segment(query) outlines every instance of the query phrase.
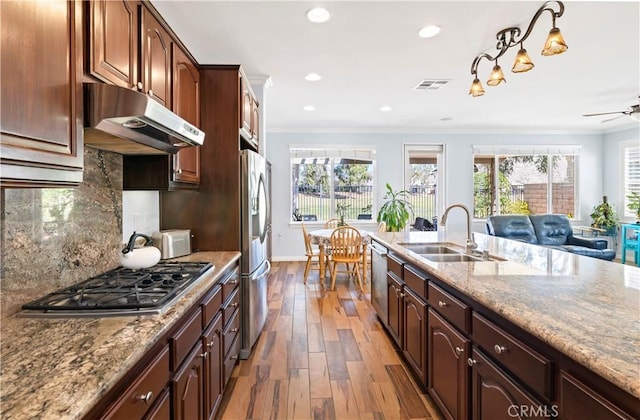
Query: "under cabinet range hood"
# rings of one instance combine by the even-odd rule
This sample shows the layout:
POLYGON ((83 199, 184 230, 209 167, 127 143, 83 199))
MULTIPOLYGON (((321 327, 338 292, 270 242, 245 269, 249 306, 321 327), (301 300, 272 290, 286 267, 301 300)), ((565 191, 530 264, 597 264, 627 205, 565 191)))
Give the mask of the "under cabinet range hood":
POLYGON ((203 131, 189 123, 147 95, 127 88, 101 83, 85 83, 85 143, 98 148, 124 154, 176 154, 182 147, 203 145, 205 135, 203 131))

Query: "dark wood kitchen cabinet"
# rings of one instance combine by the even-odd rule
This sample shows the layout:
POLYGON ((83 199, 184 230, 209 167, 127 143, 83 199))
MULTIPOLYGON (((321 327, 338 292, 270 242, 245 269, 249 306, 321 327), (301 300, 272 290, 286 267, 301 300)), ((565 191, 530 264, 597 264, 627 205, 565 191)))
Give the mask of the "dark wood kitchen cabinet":
POLYGON ((204 387, 205 381, 204 360, 209 354, 203 350, 202 342, 198 342, 186 359, 172 381, 173 395, 173 418, 177 420, 189 420, 204 419, 205 399, 205 392, 204 387))
POLYGON ((404 292, 403 311, 403 355, 420 381, 422 386, 426 388, 427 382, 427 322, 427 304, 420 298, 405 284, 404 292))
POLYGON ((450 420, 468 418, 469 382, 469 369, 467 363, 467 358, 470 353, 471 344, 469 340, 432 309, 428 309, 428 357, 429 392, 445 417, 450 420))
POLYGON ((1 37, 0 52, 3 65, 0 81, 0 183, 2 187, 61 186, 75 186, 82 181, 83 159, 83 137, 82 48, 83 39, 82 22, 82 1, 57 0, 45 2, 0 2, 1 14, 1 37))
POLYGON ((244 139, 252 145, 254 150, 258 151, 259 139, 259 104, 243 71, 240 68, 240 82, 242 102, 241 105, 240 131, 244 139))
POLYGON ((169 109, 171 108, 171 37, 161 24, 146 7, 141 7, 140 10, 141 15, 140 19, 141 23, 140 30, 141 38, 140 49, 140 61, 141 75, 138 89, 145 93, 169 109))
POLYGON ((561 414, 559 417, 563 419, 628 419, 632 417, 584 382, 578 379, 563 369, 560 373, 559 400, 559 405, 558 410, 561 414))
POLYGON ((88 56, 89 73, 102 81, 127 88, 137 89, 139 78, 138 72, 139 18, 140 1, 122 0, 95 0, 87 3, 89 7, 89 50, 88 56))
POLYGON ((392 273, 388 273, 387 276, 388 300, 388 313, 387 330, 399 348, 402 348, 403 344, 403 330, 404 325, 403 321, 404 283, 399 279, 395 277, 392 273))

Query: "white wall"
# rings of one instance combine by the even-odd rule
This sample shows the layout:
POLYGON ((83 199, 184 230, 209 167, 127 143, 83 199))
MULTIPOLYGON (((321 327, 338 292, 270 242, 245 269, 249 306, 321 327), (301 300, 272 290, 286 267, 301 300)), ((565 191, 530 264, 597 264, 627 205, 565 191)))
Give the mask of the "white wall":
MULTIPOLYGON (((603 144, 603 156, 602 160, 603 170, 603 180, 605 195, 607 195, 610 203, 615 206, 617 212, 621 217, 624 213, 623 169, 621 160, 622 156, 621 146, 623 142, 632 141, 640 142, 640 123, 637 127, 605 134, 603 144)), ((626 222, 635 222, 633 218, 620 219, 626 222)))
POLYGON ((124 244, 128 241, 134 230, 135 232, 150 235, 155 231, 159 230, 159 191, 123 191, 123 230, 122 235, 124 244))
MULTIPOLYGON (((472 209, 473 201, 473 177, 472 146, 481 144, 496 145, 581 145, 578 189, 580 208, 577 216, 585 225, 590 222, 589 214, 604 194, 602 153, 604 136, 600 134, 532 133, 405 133, 313 133, 269 132, 269 146, 266 157, 273 164, 272 181, 272 201, 273 259, 278 260, 300 259, 303 254, 304 246, 299 226, 291 223, 289 145, 373 145, 377 151, 376 178, 377 182, 374 200, 379 205, 384 194, 385 183, 389 182, 395 190, 403 186, 402 160, 402 147, 403 143, 420 144, 444 144, 446 153, 445 160, 445 204, 463 203, 472 209)), ((446 229, 465 229, 466 219, 462 211, 452 211, 446 229)), ((474 222, 473 231, 483 232, 485 223, 480 220, 474 222)), ((308 228, 314 228, 314 224, 308 223, 308 228)))

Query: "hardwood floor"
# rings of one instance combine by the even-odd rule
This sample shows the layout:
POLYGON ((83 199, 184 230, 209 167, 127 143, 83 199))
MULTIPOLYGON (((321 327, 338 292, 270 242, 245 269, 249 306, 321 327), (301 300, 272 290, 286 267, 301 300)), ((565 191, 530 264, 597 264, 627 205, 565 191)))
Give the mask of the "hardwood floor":
MULTIPOLYGON (((370 303, 368 293, 364 295, 357 291, 356 285, 343 274, 336 279, 336 291, 329 291, 318 285, 318 271, 309 274, 307 285, 303 285, 304 262, 282 262, 273 264, 268 290, 269 315, 264 329, 254 348, 250 359, 241 361, 234 370, 218 416, 223 419, 441 419, 428 395, 422 392, 404 366, 399 354, 380 324, 370 303)), ((325 284, 331 284, 327 277, 325 284)))

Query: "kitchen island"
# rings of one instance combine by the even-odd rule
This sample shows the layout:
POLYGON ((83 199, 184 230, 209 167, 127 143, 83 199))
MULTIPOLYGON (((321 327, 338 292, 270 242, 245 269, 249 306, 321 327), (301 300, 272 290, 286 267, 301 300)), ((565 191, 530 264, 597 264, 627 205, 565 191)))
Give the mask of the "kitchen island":
MULTIPOLYGON (((221 275, 235 266, 240 256, 239 252, 199 252, 176 260, 210 262, 216 267, 213 271, 202 276, 192 288, 160 315, 66 318, 31 319, 13 316, 2 319, 1 331, 2 337, 0 360, 1 365, 0 376, 0 416, 4 419, 77 419, 86 416, 134 366, 155 346, 159 340, 175 327, 176 323, 202 299, 205 293, 221 281, 221 275)), ((26 302, 40 296, 20 296, 26 302)))
MULTIPOLYGON (((462 244, 462 251, 467 236, 442 232, 412 232, 408 233, 376 233, 372 238, 388 248, 390 252, 409 265, 426 273, 425 278, 436 278, 438 283, 471 305, 475 305, 520 329, 549 348, 558 360, 558 365, 567 358, 607 381, 626 393, 625 399, 633 409, 640 407, 640 269, 633 267, 481 234, 474 235, 479 249, 488 251, 493 260, 462 262, 433 262, 410 250, 408 244, 435 243, 462 244)), ((554 387, 561 388, 557 381, 549 385, 552 396, 554 387)), ((469 336, 473 339, 476 332, 469 327, 469 336)), ((550 371, 557 370, 550 361, 550 371)), ((633 416, 640 416, 635 410, 633 416)))

